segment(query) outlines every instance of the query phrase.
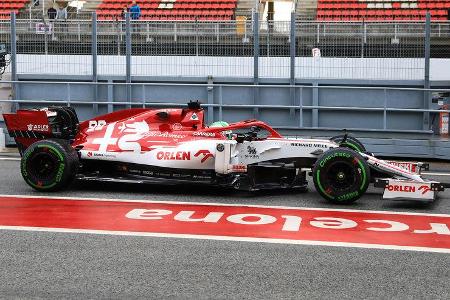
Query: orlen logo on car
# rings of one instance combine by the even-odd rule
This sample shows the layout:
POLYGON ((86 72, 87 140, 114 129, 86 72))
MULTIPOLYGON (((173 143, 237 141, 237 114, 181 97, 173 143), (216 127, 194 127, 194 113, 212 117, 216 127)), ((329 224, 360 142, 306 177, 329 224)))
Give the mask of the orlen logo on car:
MULTIPOLYGON (((392 192, 396 192, 415 193, 416 191, 416 187, 415 186, 411 186, 393 185, 389 185, 385 188, 388 190, 392 192)), ((429 186, 425 185, 422 185, 424 186, 420 186, 417 190, 420 191, 422 191, 422 195, 432 190, 431 189, 429 186)))
POLYGON ((214 156, 209 150, 200 150, 193 156, 198 157, 201 155, 203 155, 203 158, 201 159, 201 163, 203 163, 208 159, 211 157, 215 157, 214 156))
POLYGON ((178 151, 172 152, 168 151, 168 152, 161 151, 156 154, 158 160, 189 160, 191 159, 191 155, 190 152, 184 151, 178 151))
POLYGON ((421 186, 420 185, 419 190, 423 191, 422 192, 422 195, 432 190, 429 186, 425 185, 421 186))
MULTIPOLYGON (((156 156, 158 160, 191 160, 191 153, 187 151, 159 151, 156 156)), ((201 163, 203 163, 209 158, 215 156, 208 150, 198 150, 194 155, 194 157, 198 157, 202 155, 201 163)))

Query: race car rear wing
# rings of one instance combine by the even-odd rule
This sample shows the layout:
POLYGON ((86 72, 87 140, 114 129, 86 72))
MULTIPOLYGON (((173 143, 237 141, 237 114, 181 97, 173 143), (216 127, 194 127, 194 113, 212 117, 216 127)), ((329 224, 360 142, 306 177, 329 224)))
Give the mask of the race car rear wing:
POLYGON ((49 138, 56 138, 70 140, 74 138, 78 130, 79 122, 78 118, 74 109, 69 107, 50 107, 35 109, 21 109, 14 113, 3 114, 5 122, 9 135, 14 138, 21 154, 28 147, 36 141, 49 138))

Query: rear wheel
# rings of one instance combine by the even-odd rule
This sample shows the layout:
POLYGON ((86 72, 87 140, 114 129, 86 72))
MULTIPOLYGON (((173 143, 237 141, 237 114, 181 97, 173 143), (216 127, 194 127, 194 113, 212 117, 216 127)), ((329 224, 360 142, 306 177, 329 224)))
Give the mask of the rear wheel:
POLYGON ((36 142, 26 149, 21 160, 21 172, 24 179, 30 186, 39 191, 55 191, 60 190, 68 186, 73 180, 78 170, 78 166, 79 162, 77 153, 70 145, 67 141, 63 140, 50 139, 36 142))
POLYGON ((313 169, 313 179, 316 189, 321 196, 330 202, 340 204, 348 204, 354 202, 366 192, 370 181, 370 170, 367 163, 363 157, 353 150, 342 148, 335 148, 326 152, 317 160, 313 169))
POLYGON ((354 137, 348 135, 345 139, 345 135, 339 135, 331 138, 330 141, 334 142, 338 144, 342 147, 348 148, 358 152, 366 152, 366 148, 365 147, 359 140, 354 137))

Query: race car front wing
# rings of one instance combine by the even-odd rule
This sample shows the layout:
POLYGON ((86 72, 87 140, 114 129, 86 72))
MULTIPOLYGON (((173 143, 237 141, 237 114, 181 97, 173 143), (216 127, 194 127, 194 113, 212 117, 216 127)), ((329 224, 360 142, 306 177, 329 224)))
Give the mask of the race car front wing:
POLYGON ((418 182, 409 180, 397 179, 390 178, 388 179, 375 179, 374 186, 379 188, 383 188, 384 190, 382 198, 390 200, 409 200, 427 202, 431 202, 435 200, 439 191, 443 191, 450 186, 450 184, 435 182, 437 181, 430 181, 418 182))
POLYGON ((376 158, 374 156, 366 154, 362 154, 366 159, 369 165, 376 170, 386 174, 389 174, 393 177, 387 178, 376 178, 374 181, 374 187, 383 188, 384 190, 382 197, 383 199, 392 200, 408 200, 424 202, 433 202, 436 198, 439 191, 443 191, 450 186, 450 184, 442 183, 435 181, 422 178, 421 173, 424 170, 429 170, 429 165, 425 163, 415 162, 409 162, 387 161, 376 158))

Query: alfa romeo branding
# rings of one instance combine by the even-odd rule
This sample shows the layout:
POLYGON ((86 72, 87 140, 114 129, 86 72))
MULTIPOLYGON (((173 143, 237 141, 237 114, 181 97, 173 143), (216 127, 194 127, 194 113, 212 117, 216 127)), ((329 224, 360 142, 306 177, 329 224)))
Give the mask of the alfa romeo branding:
POLYGON ((172 125, 172 129, 176 131, 180 130, 182 129, 182 125, 179 123, 175 123, 172 125))

